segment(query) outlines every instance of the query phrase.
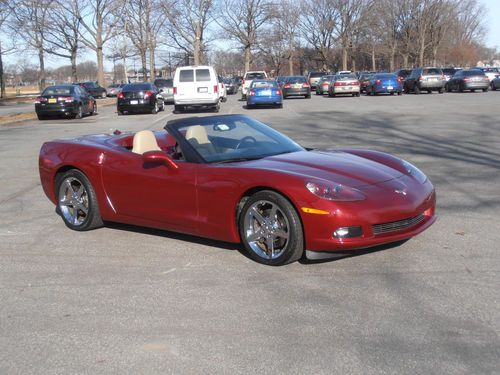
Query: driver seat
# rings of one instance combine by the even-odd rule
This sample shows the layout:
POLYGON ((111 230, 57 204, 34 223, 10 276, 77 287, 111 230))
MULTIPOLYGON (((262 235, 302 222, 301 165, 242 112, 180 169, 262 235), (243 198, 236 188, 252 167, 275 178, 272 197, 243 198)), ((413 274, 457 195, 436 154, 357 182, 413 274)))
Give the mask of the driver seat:
POLYGON ((155 136, 153 132, 149 130, 143 130, 138 132, 134 135, 133 142, 133 146, 132 151, 133 153, 142 154, 149 151, 161 151, 161 149, 158 145, 155 136))

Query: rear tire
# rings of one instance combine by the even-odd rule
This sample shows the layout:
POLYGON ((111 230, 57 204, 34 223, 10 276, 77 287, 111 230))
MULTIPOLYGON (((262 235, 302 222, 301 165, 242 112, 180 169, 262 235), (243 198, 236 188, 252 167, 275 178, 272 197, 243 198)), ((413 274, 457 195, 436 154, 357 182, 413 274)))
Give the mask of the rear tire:
POLYGON ((482 88, 483 92, 487 92, 488 90, 488 88, 484 88, 483 90, 482 88))
POLYGON ((183 110, 184 109, 182 105, 174 105, 174 113, 181 113, 183 110))
POLYGON ((76 169, 72 169, 56 177, 56 194, 58 202, 57 209, 61 216, 65 225, 71 229, 78 231, 85 231, 97 228, 103 226, 103 222, 99 210, 97 198, 94 190, 88 178, 80 171, 76 169))
POLYGON ((37 116, 38 120, 42 121, 47 119, 47 117, 43 115, 39 114, 37 114, 37 116))

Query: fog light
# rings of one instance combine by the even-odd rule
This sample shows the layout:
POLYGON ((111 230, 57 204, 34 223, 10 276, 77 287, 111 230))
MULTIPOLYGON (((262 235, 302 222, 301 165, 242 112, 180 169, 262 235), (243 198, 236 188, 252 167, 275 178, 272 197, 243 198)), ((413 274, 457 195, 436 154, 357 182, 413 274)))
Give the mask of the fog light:
POLYGON ((354 226, 352 227, 341 227, 336 229, 333 233, 333 237, 338 238, 347 238, 360 237, 362 234, 362 230, 360 226, 354 226))

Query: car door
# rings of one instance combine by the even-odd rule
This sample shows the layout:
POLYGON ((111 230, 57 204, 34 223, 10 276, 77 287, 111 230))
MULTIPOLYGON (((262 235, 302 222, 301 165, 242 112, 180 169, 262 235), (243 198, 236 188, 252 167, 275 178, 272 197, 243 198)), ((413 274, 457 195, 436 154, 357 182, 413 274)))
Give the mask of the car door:
POLYGON ((141 155, 126 151, 106 154, 103 161, 102 178, 108 201, 118 216, 138 219, 150 225, 193 234, 197 234, 197 225, 198 213, 196 187, 196 180, 198 165, 194 163, 178 161, 178 170, 173 170, 160 163, 151 165, 145 164, 141 155))

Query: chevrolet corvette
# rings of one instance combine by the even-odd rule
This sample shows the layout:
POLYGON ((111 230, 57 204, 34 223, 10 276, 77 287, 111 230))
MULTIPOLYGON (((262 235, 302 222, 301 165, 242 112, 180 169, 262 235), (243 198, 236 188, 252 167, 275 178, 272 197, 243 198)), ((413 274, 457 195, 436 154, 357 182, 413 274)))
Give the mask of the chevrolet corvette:
POLYGON ((39 157, 39 172, 45 194, 55 205, 66 226, 79 232, 102 227, 105 222, 117 222, 172 231, 234 243, 242 243, 242 248, 253 260, 268 265, 281 265, 293 262, 304 256, 309 259, 325 259, 379 245, 406 240, 422 232, 435 222, 436 193, 433 185, 423 172, 407 161, 383 152, 358 149, 307 149, 263 123, 243 115, 222 115, 218 116, 185 118, 169 121, 163 131, 154 132, 147 130, 130 133, 116 131, 111 134, 86 135, 75 139, 50 141, 43 144, 39 157))

